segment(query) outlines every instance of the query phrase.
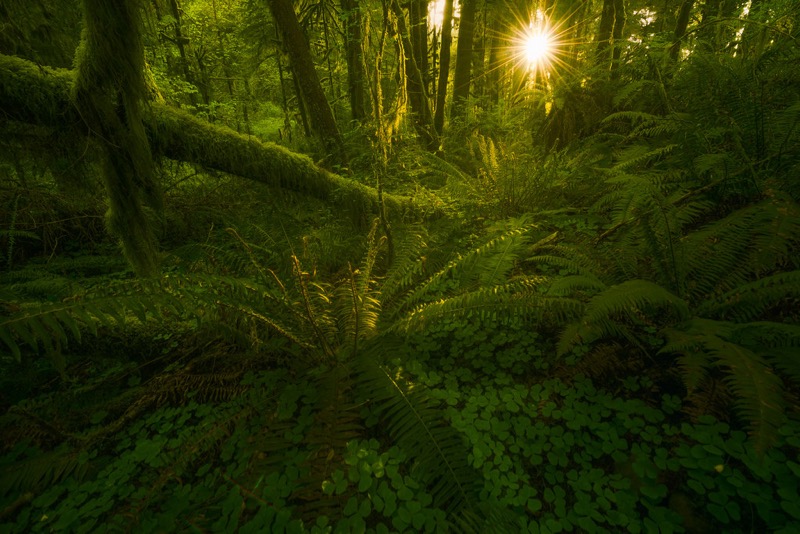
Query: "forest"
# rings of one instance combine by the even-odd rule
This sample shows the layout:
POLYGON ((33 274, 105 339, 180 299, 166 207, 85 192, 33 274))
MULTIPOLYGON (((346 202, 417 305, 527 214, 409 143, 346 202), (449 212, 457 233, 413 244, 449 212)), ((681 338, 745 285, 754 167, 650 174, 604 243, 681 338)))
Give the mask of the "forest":
POLYGON ((800 3, 782 0, 3 0, 0 14, 0 533, 543 533, 797 533, 800 524, 800 3))

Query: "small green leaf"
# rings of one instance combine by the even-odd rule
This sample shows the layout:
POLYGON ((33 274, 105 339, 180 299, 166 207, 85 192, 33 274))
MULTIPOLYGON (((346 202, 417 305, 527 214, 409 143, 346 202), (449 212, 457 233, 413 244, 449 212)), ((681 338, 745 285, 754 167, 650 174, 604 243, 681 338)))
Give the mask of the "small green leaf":
POLYGON ((348 501, 343 510, 343 514, 348 517, 354 515, 358 510, 358 502, 357 498, 353 495, 348 501))
POLYGON ((372 485, 372 480, 369 476, 363 475, 360 479, 358 483, 358 492, 366 492, 372 485))
POLYGON ((708 511, 719 521, 724 524, 728 524, 730 520, 726 508, 718 504, 710 503, 707 507, 708 511))

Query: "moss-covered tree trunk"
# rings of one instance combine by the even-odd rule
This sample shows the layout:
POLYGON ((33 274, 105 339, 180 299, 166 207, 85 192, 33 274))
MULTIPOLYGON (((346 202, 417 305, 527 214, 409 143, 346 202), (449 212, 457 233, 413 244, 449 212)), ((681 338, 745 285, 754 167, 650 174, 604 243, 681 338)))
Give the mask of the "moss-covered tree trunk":
POLYGON ((78 111, 89 138, 104 150, 104 178, 109 200, 107 219, 110 231, 121 239, 126 256, 139 275, 153 275, 158 269, 157 243, 148 221, 146 209, 160 210, 160 193, 154 182, 152 157, 141 119, 142 105, 149 95, 145 78, 144 50, 141 35, 141 12, 138 0, 123 0, 112 2, 104 0, 83 0, 84 20, 82 39, 76 55, 76 74, 72 94, 72 101, 78 111))
MULTIPOLYGON (((329 172, 317 166, 309 157, 294 153, 283 147, 239 134, 225 127, 214 125, 196 118, 185 112, 157 102, 150 102, 142 111, 141 121, 154 154, 199 165, 276 187, 282 188, 331 202, 361 218, 378 213, 378 198, 376 190, 329 172)), ((0 116, 12 121, 62 129, 74 127, 76 136, 90 134, 77 110, 70 100, 75 76, 74 71, 44 67, 19 58, 0 55, 0 116)), ((407 213, 421 213, 409 198, 385 194, 383 198, 390 216, 397 217, 407 213)), ((77 160, 83 154, 75 154, 77 160)))
POLYGON ((681 47, 681 41, 686 33, 692 9, 694 5, 694 0, 684 0, 680 8, 674 32, 674 36, 673 43, 670 49, 670 57, 672 61, 676 61, 679 59, 681 47))
POLYGON ((441 135, 443 131, 447 90, 450 67, 452 34, 452 24, 454 4, 454 0, 445 0, 442 24, 441 46, 438 84, 436 96, 436 104, 434 118, 434 127, 437 133, 441 135))

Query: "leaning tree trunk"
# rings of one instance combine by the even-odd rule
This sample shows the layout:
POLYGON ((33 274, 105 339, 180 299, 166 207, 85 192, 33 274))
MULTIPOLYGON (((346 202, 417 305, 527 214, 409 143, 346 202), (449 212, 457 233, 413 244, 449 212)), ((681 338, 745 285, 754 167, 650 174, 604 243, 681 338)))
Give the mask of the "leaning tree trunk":
POLYGON ((625 0, 614 0, 614 26, 612 34, 612 45, 613 47, 611 68, 613 79, 619 78, 620 57, 621 58, 624 28, 626 21, 626 11, 625 0))
POLYGON ((681 42, 686 33, 692 9, 694 5, 694 0, 684 0, 680 8, 674 32, 674 36, 673 43, 670 49, 670 57, 673 62, 675 62, 679 59, 681 47, 681 42))
MULTIPOLYGON (((139 109, 140 117, 129 115, 132 126, 150 145, 137 147, 137 154, 149 154, 150 148, 155 155, 196 164, 271 186, 293 191, 329 202, 352 217, 357 224, 366 224, 370 216, 378 214, 380 206, 377 190, 321 169, 309 158, 272 143, 266 143, 196 118, 181 110, 156 102, 151 102, 139 109)), ((0 54, 0 115, 9 123, 21 123, 59 130, 75 138, 88 137, 102 144, 96 137, 110 133, 118 136, 107 141, 128 142, 133 138, 132 134, 115 132, 100 122, 90 129, 85 126, 84 108, 78 109, 69 96, 77 91, 74 71, 44 67, 19 58, 0 54)), ((142 222, 135 217, 141 216, 142 207, 138 199, 153 196, 152 203, 157 206, 156 190, 143 171, 149 166, 151 159, 131 160, 126 145, 119 145, 118 152, 104 146, 109 151, 110 169, 123 173, 112 182, 111 206, 137 225, 125 232, 146 236, 144 251, 155 253, 155 242, 142 222), (128 196, 121 195, 117 179, 127 186, 128 196)), ((391 218, 407 215, 426 215, 409 198, 383 193, 382 202, 391 218)), ((146 275, 156 269, 154 256, 143 263, 136 270, 146 275)), ((141 255, 136 241, 132 240, 133 261, 141 255)), ((76 161, 85 157, 82 142, 74 155, 76 161)), ((102 116, 118 126, 118 118, 102 116)))
POLYGON ((334 164, 347 167, 347 159, 343 140, 315 69, 310 47, 297 18, 291 0, 268 0, 269 7, 275 21, 281 32, 284 44, 297 77, 302 95, 307 107, 312 127, 334 164))

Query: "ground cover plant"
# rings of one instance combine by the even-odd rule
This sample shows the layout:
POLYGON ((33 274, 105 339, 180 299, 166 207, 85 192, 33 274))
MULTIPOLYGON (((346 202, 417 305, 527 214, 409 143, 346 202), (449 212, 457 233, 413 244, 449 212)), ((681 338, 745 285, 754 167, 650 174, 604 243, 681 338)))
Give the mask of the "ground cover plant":
POLYGON ((626 2, 568 3, 440 2, 172 0, 42 0, 0 8, 0 532, 271 532, 324 533, 797 532, 800 528, 800 247, 798 9, 792 2, 626 2))

